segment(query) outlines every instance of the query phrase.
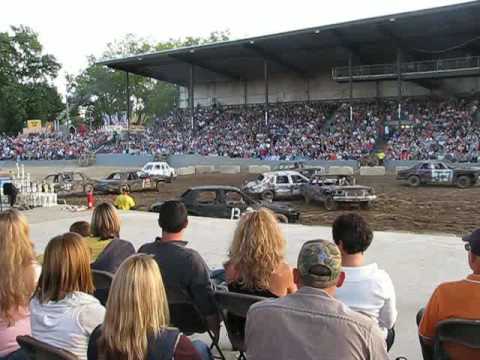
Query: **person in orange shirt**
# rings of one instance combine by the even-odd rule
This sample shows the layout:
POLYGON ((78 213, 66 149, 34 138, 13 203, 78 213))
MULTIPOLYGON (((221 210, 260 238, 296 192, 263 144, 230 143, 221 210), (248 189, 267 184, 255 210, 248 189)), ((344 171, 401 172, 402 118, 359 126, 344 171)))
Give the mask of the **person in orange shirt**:
MULTIPOLYGON (((468 253, 468 263, 473 272, 464 280, 443 283, 436 288, 430 299, 421 319, 419 326, 419 333, 424 359, 432 358, 433 348, 435 341, 436 331, 436 327, 439 322, 450 318, 454 318, 470 320, 480 320, 480 229, 477 229, 471 234, 462 238, 465 243, 465 248, 468 253)), ((480 351, 450 343, 446 343, 444 348, 450 355, 452 359, 461 360, 480 359, 480 351)))

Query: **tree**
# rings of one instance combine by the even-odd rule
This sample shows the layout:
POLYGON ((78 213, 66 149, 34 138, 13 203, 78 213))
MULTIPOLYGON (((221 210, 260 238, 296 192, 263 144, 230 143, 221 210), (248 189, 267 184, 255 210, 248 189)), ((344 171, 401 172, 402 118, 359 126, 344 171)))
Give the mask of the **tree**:
POLYGON ((51 85, 51 81, 57 76, 60 65, 52 55, 44 54, 38 35, 29 28, 24 26, 16 27, 12 26, 9 32, 0 32, 0 130, 9 133, 17 133, 25 124, 25 120, 33 118, 47 120, 54 120, 63 109, 61 98, 55 88, 51 85))
MULTIPOLYGON (((104 120, 111 120, 126 112, 127 107, 126 80, 125 73, 112 70, 104 66, 96 65, 98 59, 92 56, 89 59, 89 66, 71 81, 72 93, 71 100, 73 113, 78 112, 79 107, 88 107, 94 119, 94 124, 101 125, 104 120)), ((131 118, 139 123, 144 124, 172 110, 176 100, 177 90, 174 85, 149 78, 129 74, 132 111, 131 118)), ((189 46, 228 40, 230 35, 228 31, 217 31, 211 33, 207 38, 195 37, 189 37, 182 39, 171 39, 165 42, 154 44, 130 34, 121 39, 108 44, 100 59, 109 59, 128 56, 180 47, 189 46)))

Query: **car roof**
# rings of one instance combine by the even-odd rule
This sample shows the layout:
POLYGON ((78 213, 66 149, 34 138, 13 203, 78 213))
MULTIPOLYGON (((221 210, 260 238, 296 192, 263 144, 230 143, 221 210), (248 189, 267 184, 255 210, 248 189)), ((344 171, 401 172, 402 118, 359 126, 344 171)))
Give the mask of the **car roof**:
POLYGON ((189 190, 194 190, 192 191, 199 190, 227 190, 242 191, 238 188, 233 186, 217 185, 208 185, 204 186, 197 186, 189 188, 189 190))
POLYGON ((279 171, 276 171, 266 172, 261 175, 268 176, 285 176, 298 175, 303 177, 303 175, 297 171, 289 170, 283 170, 279 171))

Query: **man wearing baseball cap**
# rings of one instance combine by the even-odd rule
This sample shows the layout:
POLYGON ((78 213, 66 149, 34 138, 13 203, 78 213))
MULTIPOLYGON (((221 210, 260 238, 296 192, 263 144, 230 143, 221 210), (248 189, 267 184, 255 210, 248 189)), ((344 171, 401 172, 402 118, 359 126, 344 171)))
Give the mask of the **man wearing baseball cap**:
POLYGON ((296 293, 277 299, 267 300, 254 304, 248 311, 245 340, 248 360, 285 359, 388 359, 385 342, 379 329, 373 320, 352 310, 334 298, 336 288, 341 286, 345 277, 341 267, 341 253, 334 243, 324 240, 311 240, 302 245, 298 258, 297 267, 294 271, 294 279, 299 289, 296 293))
MULTIPOLYGON (((419 333, 424 357, 428 359, 432 357, 432 348, 435 340, 437 324, 441 321, 449 318, 453 318, 473 320, 480 320, 480 229, 476 229, 473 233, 462 238, 465 243, 465 249, 467 253, 468 264, 472 271, 464 280, 443 283, 436 288, 430 299, 421 319, 419 326, 419 333)), ((480 359, 480 351, 471 349, 458 345, 446 343, 444 348, 450 355, 452 359, 480 359)))

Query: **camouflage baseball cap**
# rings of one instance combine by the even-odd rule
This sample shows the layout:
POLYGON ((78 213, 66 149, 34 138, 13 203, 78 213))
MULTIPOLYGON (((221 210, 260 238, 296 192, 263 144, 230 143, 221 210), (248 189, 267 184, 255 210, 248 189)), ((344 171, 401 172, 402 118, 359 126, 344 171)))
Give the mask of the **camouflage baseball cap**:
POLYGON ((341 265, 341 255, 337 246, 332 242, 325 240, 312 240, 303 244, 298 257, 297 267, 303 280, 321 288, 330 286, 334 284, 338 278, 342 270, 341 265), (324 274, 311 272, 312 266, 320 265, 326 270, 324 274))

